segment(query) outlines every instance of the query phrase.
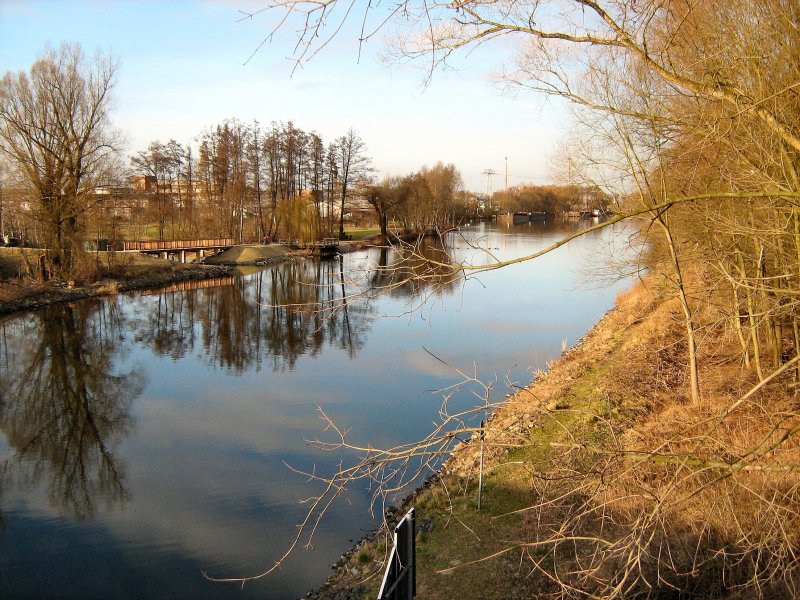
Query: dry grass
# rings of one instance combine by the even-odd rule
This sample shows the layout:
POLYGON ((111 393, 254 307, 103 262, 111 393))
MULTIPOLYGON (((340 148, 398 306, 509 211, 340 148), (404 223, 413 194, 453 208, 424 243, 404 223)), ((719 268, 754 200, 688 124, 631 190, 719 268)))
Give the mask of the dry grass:
MULTIPOLYGON (((594 381, 595 392, 606 396, 620 417, 607 420, 598 411, 596 428, 570 431, 571 445, 549 466, 542 480, 561 482, 538 496, 528 517, 529 534, 535 541, 547 540, 553 560, 562 554, 561 592, 576 589, 606 597, 670 594, 713 597, 743 590, 752 597, 793 597, 796 592, 797 551, 800 547, 800 479, 794 469, 800 462, 796 433, 800 423, 795 395, 788 392, 788 377, 767 386, 729 415, 728 411, 755 382, 754 377, 726 358, 737 354, 713 310, 698 315, 714 335, 708 335, 702 349, 704 396, 701 405, 689 405, 686 396, 687 374, 682 325, 678 309, 672 302, 652 303, 647 319, 629 319, 616 350, 605 358, 604 372, 594 381), (554 524, 542 529, 541 522, 554 524)), ((628 299, 623 297, 618 315, 631 315, 628 299)))

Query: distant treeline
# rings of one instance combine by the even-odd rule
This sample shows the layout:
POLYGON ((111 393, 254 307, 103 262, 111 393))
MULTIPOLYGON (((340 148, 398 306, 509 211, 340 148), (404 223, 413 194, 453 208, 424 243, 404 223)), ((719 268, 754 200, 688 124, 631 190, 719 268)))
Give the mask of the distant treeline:
POLYGON ((501 191, 495 192, 492 197, 492 205, 502 212, 510 213, 517 212, 543 212, 551 215, 593 209, 605 209, 613 200, 605 193, 597 187, 570 185, 538 185, 523 184, 501 191))

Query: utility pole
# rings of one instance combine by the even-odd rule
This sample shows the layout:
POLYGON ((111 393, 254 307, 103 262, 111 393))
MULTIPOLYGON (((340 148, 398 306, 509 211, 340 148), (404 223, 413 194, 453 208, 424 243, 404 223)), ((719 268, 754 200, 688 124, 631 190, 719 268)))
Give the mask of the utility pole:
POLYGON ((483 171, 483 174, 487 175, 487 206, 491 208, 492 188, 492 176, 497 173, 492 169, 487 169, 483 171))
POLYGON ((508 158, 506 155, 505 160, 505 191, 509 190, 508 189, 508 158))

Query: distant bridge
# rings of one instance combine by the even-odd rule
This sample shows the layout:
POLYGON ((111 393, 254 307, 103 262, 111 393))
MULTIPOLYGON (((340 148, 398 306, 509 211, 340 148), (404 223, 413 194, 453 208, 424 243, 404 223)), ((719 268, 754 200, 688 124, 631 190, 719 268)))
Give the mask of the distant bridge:
POLYGON ((234 246, 237 242, 232 238, 203 238, 201 239, 149 241, 123 241, 123 247, 124 251, 136 251, 147 254, 157 255, 162 258, 179 261, 183 263, 187 262, 187 257, 197 261, 208 255, 215 254, 234 246))

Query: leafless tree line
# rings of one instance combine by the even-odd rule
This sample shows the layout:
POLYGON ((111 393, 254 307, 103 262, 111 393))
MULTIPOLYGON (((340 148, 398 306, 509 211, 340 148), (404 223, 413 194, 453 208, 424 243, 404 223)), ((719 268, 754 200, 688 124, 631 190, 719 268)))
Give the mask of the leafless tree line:
POLYGON ((464 215, 467 202, 460 173, 454 165, 440 163, 403 177, 390 177, 379 183, 375 182, 364 142, 354 130, 326 145, 317 132, 307 133, 290 122, 286 124, 273 123, 263 134, 257 121, 249 125, 232 119, 206 131, 199 138, 198 158, 194 162, 191 149, 172 140, 166 144, 155 142, 131 160, 135 172, 148 174, 158 183, 154 191, 154 214, 161 237, 166 226, 190 233, 222 229, 239 240, 281 237, 307 241, 331 236, 344 237, 345 216, 360 201, 360 210, 373 209, 384 236, 388 235, 391 222, 393 232, 423 232, 455 222, 464 215))
POLYGON ((168 143, 154 142, 131 159, 132 175, 149 175, 154 183, 154 214, 162 239, 166 228, 186 235, 215 231, 234 236, 238 241, 282 237, 308 241, 327 236, 342 236, 344 215, 355 190, 364 184, 371 171, 370 159, 364 142, 354 129, 326 145, 319 133, 303 131, 292 123, 273 123, 265 131, 257 121, 247 124, 235 119, 229 119, 200 133, 197 152, 171 139, 168 143))

